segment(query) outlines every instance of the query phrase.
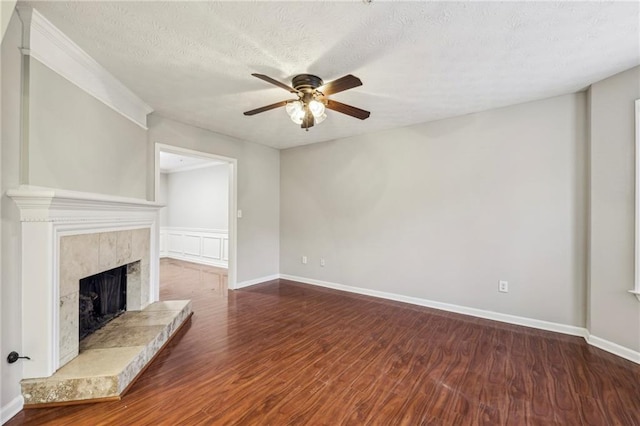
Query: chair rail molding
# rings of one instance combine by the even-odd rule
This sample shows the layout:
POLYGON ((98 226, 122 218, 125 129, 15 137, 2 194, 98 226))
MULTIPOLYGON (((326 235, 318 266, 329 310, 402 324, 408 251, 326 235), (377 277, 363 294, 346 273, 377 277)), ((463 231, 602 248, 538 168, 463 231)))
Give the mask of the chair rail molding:
POLYGON ((54 25, 35 9, 28 6, 18 6, 17 11, 23 23, 23 42, 22 51, 23 55, 29 55, 114 110, 143 128, 147 130, 147 116, 154 110, 54 25))

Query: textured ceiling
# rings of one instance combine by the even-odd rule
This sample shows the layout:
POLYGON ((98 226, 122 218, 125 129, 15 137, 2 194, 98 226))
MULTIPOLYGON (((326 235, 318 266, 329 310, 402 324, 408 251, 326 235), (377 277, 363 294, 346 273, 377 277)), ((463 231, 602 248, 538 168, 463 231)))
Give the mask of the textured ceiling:
POLYGON ((562 2, 365 2, 356 0, 343 2, 26 2, 33 6, 162 115, 238 138, 280 148, 318 142, 449 117, 582 90, 593 82, 640 64, 640 3, 562 2), (333 95, 333 99, 371 111, 371 117, 364 122, 329 110, 327 120, 306 132, 290 121, 283 108, 248 117, 242 112, 292 97, 289 93, 249 75, 254 72, 266 74, 288 84, 296 73, 314 73, 328 82, 351 72, 364 82, 361 87, 333 95))

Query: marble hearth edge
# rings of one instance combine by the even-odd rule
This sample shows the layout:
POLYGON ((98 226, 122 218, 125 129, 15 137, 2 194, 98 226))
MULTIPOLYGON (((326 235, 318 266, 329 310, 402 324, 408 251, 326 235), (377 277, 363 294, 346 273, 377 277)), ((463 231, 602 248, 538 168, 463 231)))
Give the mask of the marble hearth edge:
POLYGON ((99 399, 117 399, 169 340, 185 321, 191 316, 192 308, 189 300, 155 302, 140 311, 127 311, 82 341, 80 347, 80 354, 50 377, 30 379, 24 379, 21 383, 25 406, 36 407, 40 404, 73 403, 89 402, 99 399))

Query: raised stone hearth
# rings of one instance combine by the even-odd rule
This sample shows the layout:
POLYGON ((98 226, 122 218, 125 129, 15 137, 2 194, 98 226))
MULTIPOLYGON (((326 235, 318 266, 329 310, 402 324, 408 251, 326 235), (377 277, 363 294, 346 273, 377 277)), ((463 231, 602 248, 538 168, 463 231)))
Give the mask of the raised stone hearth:
POLYGON ((81 342, 80 354, 50 377, 23 380, 21 384, 26 407, 46 404, 83 403, 99 400, 119 399, 133 381, 191 315, 191 301, 165 301, 152 303, 141 311, 129 311, 116 318, 81 342))

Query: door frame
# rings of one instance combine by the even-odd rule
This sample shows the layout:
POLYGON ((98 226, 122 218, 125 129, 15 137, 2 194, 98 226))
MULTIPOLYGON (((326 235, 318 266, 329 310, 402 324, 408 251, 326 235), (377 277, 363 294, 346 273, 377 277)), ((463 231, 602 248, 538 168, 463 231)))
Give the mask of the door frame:
MULTIPOLYGON (((233 158, 205 152, 193 150, 176 146, 158 143, 155 143, 155 154, 154 161, 155 165, 154 182, 154 198, 157 202, 159 198, 160 184, 160 152, 165 152, 180 155, 214 160, 227 163, 229 167, 229 208, 228 206, 229 240, 228 281, 228 289, 236 289, 237 273, 237 159, 233 158)), ((157 254, 159 259, 159 252, 157 254)))

